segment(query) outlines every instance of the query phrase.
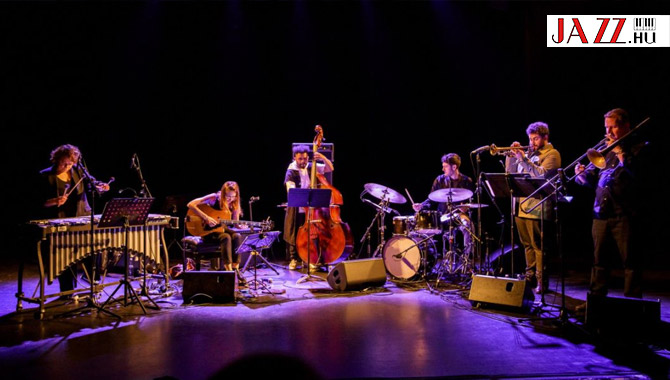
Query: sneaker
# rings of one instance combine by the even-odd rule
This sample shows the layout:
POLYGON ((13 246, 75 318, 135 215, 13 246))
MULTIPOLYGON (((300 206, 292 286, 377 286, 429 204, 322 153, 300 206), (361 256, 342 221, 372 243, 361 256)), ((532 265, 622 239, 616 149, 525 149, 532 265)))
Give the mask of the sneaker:
POLYGON ((292 259, 289 264, 288 267, 289 270, 296 270, 297 268, 297 260, 293 259, 292 259))

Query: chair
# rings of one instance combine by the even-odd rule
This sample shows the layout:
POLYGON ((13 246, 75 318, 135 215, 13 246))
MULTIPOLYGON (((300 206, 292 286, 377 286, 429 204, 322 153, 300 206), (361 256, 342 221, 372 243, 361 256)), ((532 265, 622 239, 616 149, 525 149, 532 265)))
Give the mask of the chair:
POLYGON ((221 258, 222 253, 220 244, 216 243, 205 243, 201 237, 197 236, 186 236, 182 238, 183 254, 183 265, 184 271, 186 271, 187 265, 187 260, 190 256, 195 262, 195 270, 200 272, 201 266, 201 260, 214 258, 217 259, 221 258))

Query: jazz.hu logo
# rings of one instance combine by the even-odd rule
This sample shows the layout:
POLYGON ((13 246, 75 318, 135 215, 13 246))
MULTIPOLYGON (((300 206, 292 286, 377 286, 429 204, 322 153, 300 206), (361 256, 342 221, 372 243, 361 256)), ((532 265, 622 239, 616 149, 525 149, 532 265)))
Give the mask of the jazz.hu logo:
POLYGON ((547 15, 547 47, 670 47, 670 15, 601 16, 591 15, 547 15))

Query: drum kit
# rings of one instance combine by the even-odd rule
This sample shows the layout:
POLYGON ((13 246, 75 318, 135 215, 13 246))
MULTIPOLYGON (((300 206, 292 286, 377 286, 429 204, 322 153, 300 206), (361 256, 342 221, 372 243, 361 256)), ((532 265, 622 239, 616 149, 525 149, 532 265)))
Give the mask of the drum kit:
MULTIPOLYGON (((473 240, 480 240, 475 236, 473 223, 470 219, 470 210, 489 206, 484 204, 470 203, 460 203, 472 198, 472 191, 462 188, 446 188, 431 192, 428 197, 432 201, 446 204, 448 210, 443 213, 433 210, 419 210, 413 215, 400 215, 390 204, 404 204, 408 201, 402 194, 388 187, 373 183, 364 184, 364 190, 361 196, 361 200, 374 206, 378 211, 361 242, 369 239, 371 227, 377 222, 379 235, 379 245, 371 257, 381 256, 387 271, 394 279, 414 281, 434 275, 439 280, 443 275, 459 273, 468 274, 474 271, 473 240), (395 213, 393 220, 393 235, 388 241, 384 240, 385 223, 384 218, 386 213, 395 213), (378 204, 362 197, 367 193, 380 200, 378 204), (440 239, 443 247, 438 249, 440 239)), ((408 191, 407 196, 412 199, 408 191)))

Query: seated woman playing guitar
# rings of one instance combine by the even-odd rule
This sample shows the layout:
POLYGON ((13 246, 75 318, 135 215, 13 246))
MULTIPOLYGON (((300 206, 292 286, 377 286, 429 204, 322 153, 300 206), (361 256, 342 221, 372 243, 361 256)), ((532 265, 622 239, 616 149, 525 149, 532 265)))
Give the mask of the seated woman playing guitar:
POLYGON ((190 211, 200 217, 203 227, 202 237, 204 242, 215 243, 221 244, 223 268, 228 271, 233 270, 237 272, 239 282, 243 282, 243 278, 239 273, 240 256, 235 252, 244 239, 241 235, 233 231, 225 224, 227 221, 240 220, 242 213, 242 209, 240 203, 240 192, 238 184, 232 180, 224 183, 220 191, 192 200, 187 205, 190 211))

